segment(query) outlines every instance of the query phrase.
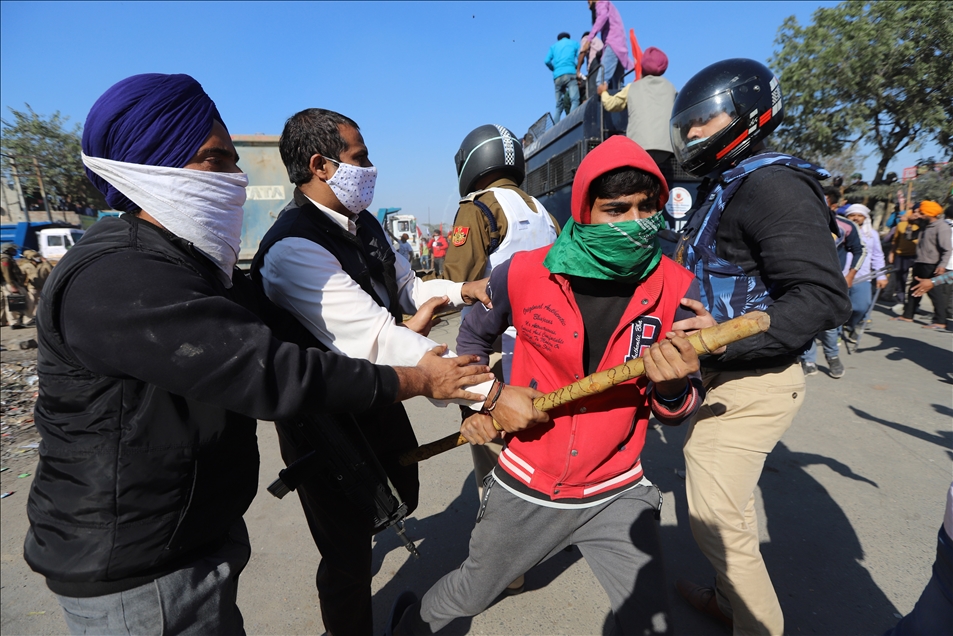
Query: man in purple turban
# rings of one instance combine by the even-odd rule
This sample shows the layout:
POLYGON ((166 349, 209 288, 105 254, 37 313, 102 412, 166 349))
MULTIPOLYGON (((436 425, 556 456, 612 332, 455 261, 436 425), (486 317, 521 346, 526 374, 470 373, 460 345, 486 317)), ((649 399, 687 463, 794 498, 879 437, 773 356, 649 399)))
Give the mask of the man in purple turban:
POLYGON ((90 177, 112 205, 128 213, 97 222, 60 262, 45 285, 38 327, 40 392, 34 418, 43 440, 28 503, 29 528, 24 547, 25 559, 58 597, 71 633, 242 634, 244 625, 236 603, 238 577, 251 553, 242 516, 258 489, 256 421, 300 417, 311 426, 323 426, 323 414, 380 407, 418 394, 438 398, 482 399, 462 388, 493 378, 469 356, 443 360, 435 348, 414 367, 387 367, 278 341, 256 314, 265 306, 263 297, 235 265, 247 179, 237 166, 238 156, 216 107, 197 82, 186 75, 147 74, 131 77, 110 88, 94 105, 87 120, 81 149, 90 177))

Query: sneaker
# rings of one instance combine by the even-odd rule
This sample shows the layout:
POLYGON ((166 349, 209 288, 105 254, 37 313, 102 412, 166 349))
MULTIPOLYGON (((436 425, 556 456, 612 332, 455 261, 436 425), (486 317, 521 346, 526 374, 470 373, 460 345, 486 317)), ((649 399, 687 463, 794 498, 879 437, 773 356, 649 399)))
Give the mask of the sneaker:
POLYGON ((804 361, 802 361, 801 364, 804 375, 807 376, 814 375, 818 373, 818 369, 816 364, 804 361))
POLYGON ((842 336, 845 343, 852 344, 856 344, 857 340, 857 336, 855 331, 851 329, 844 327, 842 330, 842 336))
POLYGON ((845 368, 837 356, 827 359, 829 367, 829 373, 832 378, 838 379, 842 377, 845 372, 845 368))

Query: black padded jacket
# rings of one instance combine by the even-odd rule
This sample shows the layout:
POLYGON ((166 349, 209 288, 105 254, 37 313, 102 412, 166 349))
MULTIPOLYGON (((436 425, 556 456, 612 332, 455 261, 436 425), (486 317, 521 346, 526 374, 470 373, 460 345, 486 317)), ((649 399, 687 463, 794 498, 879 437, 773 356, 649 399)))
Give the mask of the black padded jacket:
POLYGON ((45 286, 38 327, 38 372, 41 384, 34 419, 42 438, 39 463, 28 501, 29 528, 23 553, 32 568, 45 576, 52 591, 69 596, 97 596, 141 585, 217 548, 256 495, 258 476, 256 419, 275 420, 305 411, 358 411, 395 402, 399 383, 393 369, 278 341, 259 317, 269 304, 238 269, 229 289, 214 265, 184 240, 133 216, 99 220, 59 263, 45 286))

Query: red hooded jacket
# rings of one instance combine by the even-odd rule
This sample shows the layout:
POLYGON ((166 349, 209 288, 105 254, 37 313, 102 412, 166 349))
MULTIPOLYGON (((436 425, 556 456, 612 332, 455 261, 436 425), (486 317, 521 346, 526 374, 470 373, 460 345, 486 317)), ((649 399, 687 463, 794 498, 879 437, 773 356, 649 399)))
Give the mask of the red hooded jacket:
MULTIPOLYGON (((513 479, 551 499, 599 499, 642 478, 641 455, 649 417, 653 411, 664 422, 679 423, 694 412, 701 401, 694 383, 684 403, 674 412, 655 402, 645 377, 628 382, 602 394, 585 398, 551 411, 552 422, 507 437, 507 446, 500 457, 499 466, 513 479)), ((584 324, 567 277, 549 272, 542 264, 550 247, 515 254, 509 265, 507 284, 511 321, 518 331, 511 376, 513 385, 534 386, 547 393, 583 377, 584 324)), ((676 313, 694 278, 691 273, 663 256, 659 266, 636 289, 608 345, 597 370, 608 369, 636 356, 670 330, 676 313)), ((669 198, 665 181, 651 157, 635 143, 624 137, 612 137, 589 153, 579 166, 572 190, 572 215, 577 222, 588 223, 590 215, 588 188, 595 178, 618 167, 631 166, 655 175, 663 183, 659 206, 669 198)))

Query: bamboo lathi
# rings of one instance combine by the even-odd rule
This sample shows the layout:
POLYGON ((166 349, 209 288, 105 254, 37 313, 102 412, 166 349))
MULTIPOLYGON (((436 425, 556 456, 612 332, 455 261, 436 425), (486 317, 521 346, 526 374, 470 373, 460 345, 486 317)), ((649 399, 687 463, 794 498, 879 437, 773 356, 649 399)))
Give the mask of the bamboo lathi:
MULTIPOLYGON (((641 376, 645 373, 643 358, 636 358, 615 367, 589 375, 571 384, 535 399, 534 404, 537 410, 545 412, 587 396, 599 394, 616 385, 641 376)), ((687 338, 699 355, 710 354, 722 347, 759 333, 766 332, 770 324, 770 317, 765 312, 755 311, 714 326, 699 330, 687 338)), ((433 442, 403 454, 400 458, 400 463, 405 466, 425 460, 468 442, 459 432, 433 442)))

